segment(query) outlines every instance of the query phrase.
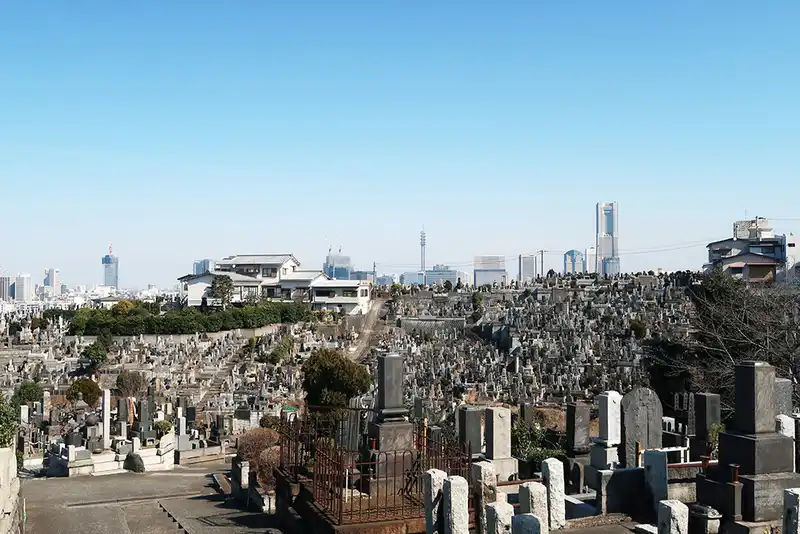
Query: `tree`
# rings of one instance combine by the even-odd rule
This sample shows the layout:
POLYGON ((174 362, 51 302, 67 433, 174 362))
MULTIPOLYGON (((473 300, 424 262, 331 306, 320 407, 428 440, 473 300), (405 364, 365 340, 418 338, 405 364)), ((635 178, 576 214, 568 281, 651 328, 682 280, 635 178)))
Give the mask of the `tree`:
POLYGON ((146 391, 148 383, 147 379, 140 372, 123 370, 117 375, 116 382, 116 386, 123 397, 137 397, 146 391))
POLYGON ((472 304, 473 310, 478 310, 482 307, 483 301, 483 296, 480 292, 476 291, 472 293, 472 304))
POLYGON ((24 381, 18 386, 17 386, 11 399, 11 404, 16 407, 31 402, 41 401, 43 396, 43 391, 40 385, 31 381, 24 381))
POLYGON ((87 367, 90 371, 96 370, 104 364, 107 360, 108 350, 105 344, 98 339, 98 340, 86 347, 83 351, 82 356, 86 359, 87 367))
POLYGON ((8 447, 12 445, 17 436, 19 416, 16 409, 6 398, 1 392, 0 395, 0 447, 8 447))
POLYGON ((132 301, 128 300, 121 300, 111 308, 111 313, 118 317, 124 317, 130 315, 136 307, 136 306, 132 301))
POLYGON ((687 340, 653 339, 647 346, 651 369, 651 381, 682 379, 692 391, 719 393, 724 408, 733 408, 734 366, 748 360, 766 361, 775 367, 778 376, 794 379, 797 375, 797 357, 800 353, 800 293, 784 287, 749 287, 741 281, 717 271, 687 288, 694 310, 689 322, 693 333, 687 340))
POLYGON ((90 406, 95 406, 100 397, 102 392, 97 383, 90 379, 85 378, 81 378, 72 383, 67 391, 66 396, 67 400, 74 403, 79 399, 79 392, 83 397, 83 401, 87 403, 90 406))
POLYGON ((347 406, 351 398, 364 394, 370 388, 372 381, 366 367, 350 360, 336 350, 328 349, 318 349, 303 365, 303 386, 307 396, 307 401, 310 405, 331 406, 347 406))
POLYGON ((640 340, 644 338, 647 332, 647 327, 643 321, 636 319, 630 320, 630 329, 633 334, 635 338, 640 340))
POLYGON ((231 301, 233 296, 234 288, 232 279, 226 275, 215 275, 212 281, 209 291, 210 296, 221 300, 224 309, 231 301))
POLYGON ((443 285, 446 292, 451 292, 453 289, 453 285, 451 281, 446 279, 443 285))
POLYGON ((464 286, 460 277, 457 280, 457 282, 455 288, 457 290, 461 290, 464 286))
POLYGON ((390 294, 393 299, 398 299, 401 295, 402 291, 402 287, 400 284, 394 283, 393 285, 392 283, 390 290, 390 294))

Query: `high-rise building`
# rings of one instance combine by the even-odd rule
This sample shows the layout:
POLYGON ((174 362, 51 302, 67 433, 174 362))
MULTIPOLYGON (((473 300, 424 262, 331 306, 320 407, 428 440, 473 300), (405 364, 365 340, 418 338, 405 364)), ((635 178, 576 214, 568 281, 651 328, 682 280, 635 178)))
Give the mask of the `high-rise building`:
POLYGON ((536 276, 536 254, 520 254, 518 260, 518 281, 522 283, 530 282, 534 280, 536 276))
POLYGON ((468 276, 466 272, 455 270, 446 265, 434 265, 434 267, 425 271, 425 276, 424 280, 427 285, 432 286, 443 284, 448 281, 455 288, 460 280, 462 284, 468 284, 468 276))
POLYGON ((584 256, 579 250, 568 250, 564 255, 564 275, 573 275, 585 272, 584 256))
POLYGON ((13 278, 6 276, 2 276, 4 277, 0 277, 0 301, 9 302, 12 300, 12 286, 14 282, 13 278))
POLYGON ((618 207, 616 202, 609 203, 598 203, 596 207, 596 272, 602 275, 614 276, 620 273, 619 249, 618 236, 618 207))
POLYGON ((101 260, 104 270, 104 285, 119 289, 119 261, 117 256, 113 255, 112 248, 110 245, 108 255, 103 256, 101 260))
POLYGON ((504 256, 474 256, 474 286, 479 287, 483 285, 490 285, 495 283, 504 284, 508 281, 505 258, 504 256))
POLYGON ((34 288, 29 274, 18 274, 14 282, 14 297, 16 302, 33 302, 34 288))
POLYGON ((597 272, 597 255, 595 247, 586 247, 584 254, 584 264, 585 272, 590 274, 597 272))
POLYGON ((57 269, 51 268, 45 271, 44 287, 45 286, 50 288, 50 295, 58 297, 61 293, 61 285, 58 279, 58 274, 61 272, 57 269))
POLYGON ((214 270, 215 264, 214 260, 210 259, 194 260, 192 273, 195 275, 200 275, 214 270))
POLYGON ((350 280, 350 274, 353 270, 350 257, 341 255, 341 247, 338 254, 333 254, 330 248, 323 267, 323 272, 332 279, 350 280))

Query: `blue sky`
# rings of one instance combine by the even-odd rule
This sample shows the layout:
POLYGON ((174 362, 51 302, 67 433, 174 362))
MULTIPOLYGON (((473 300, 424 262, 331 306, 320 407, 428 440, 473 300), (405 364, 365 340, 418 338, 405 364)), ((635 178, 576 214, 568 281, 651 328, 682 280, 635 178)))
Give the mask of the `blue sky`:
MULTIPOLYGON (((646 2, 606 0, 349 2, 189 1, 123 3, 50 1, 8 3, 0 17, 0 179, 5 200, 0 215, 4 236, 0 264, 6 273, 29 272, 38 277, 45 267, 58 267, 67 283, 102 283, 101 256, 113 242, 123 286, 169 285, 189 270, 194 259, 244 252, 293 252, 305 266, 319 268, 330 243, 350 254, 359 267, 400 273, 418 264, 420 227, 428 234, 428 263, 445 262, 466 269, 475 254, 513 255, 539 249, 561 251, 593 244, 595 202, 618 201, 622 270, 700 268, 704 247, 639 253, 728 236, 733 220, 748 215, 796 218, 800 154, 800 3, 795 0, 646 2)), ((794 231, 799 222, 775 221, 776 230, 794 231)), ((555 253, 547 258, 548 267, 562 265, 555 253)))

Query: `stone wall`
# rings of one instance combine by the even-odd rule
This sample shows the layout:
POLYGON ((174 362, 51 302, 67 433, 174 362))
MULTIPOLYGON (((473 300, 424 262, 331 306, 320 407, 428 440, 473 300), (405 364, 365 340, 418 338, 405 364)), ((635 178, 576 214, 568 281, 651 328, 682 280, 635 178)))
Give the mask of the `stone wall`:
MULTIPOLYGON (((279 324, 274 324, 259 328, 253 329, 240 329, 216 332, 206 334, 209 339, 214 340, 220 339, 228 335, 245 339, 267 335, 278 332, 283 325, 279 324)), ((156 344, 160 338, 166 340, 172 339, 173 343, 186 343, 191 340, 196 338, 197 334, 184 334, 180 335, 160 334, 148 334, 140 336, 114 336, 113 340, 119 343, 126 341, 136 341, 141 340, 149 344, 156 344)), ((97 338, 97 336, 82 336, 83 345, 87 345, 93 343, 97 338)), ((67 344, 77 340, 78 336, 65 336, 64 339, 67 344)))
POLYGON ((20 529, 21 517, 20 480, 17 474, 17 469, 15 452, 13 448, 0 448, 0 506, 2 506, 2 510, 0 510, 0 534, 18 533, 20 529))

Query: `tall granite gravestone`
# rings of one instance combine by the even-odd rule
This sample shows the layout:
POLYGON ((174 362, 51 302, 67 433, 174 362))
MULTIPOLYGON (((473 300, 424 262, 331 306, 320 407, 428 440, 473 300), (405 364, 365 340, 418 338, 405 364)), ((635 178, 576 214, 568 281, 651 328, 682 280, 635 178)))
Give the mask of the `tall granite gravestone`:
POLYGON ((662 448, 662 424, 663 410, 662 405, 656 393, 650 389, 641 387, 632 390, 622 398, 622 452, 620 459, 623 467, 640 467, 639 456, 646 449, 662 448))
POLYGON ((376 406, 378 413, 375 421, 370 422, 368 430, 369 437, 375 440, 375 447, 379 452, 413 450, 413 425, 406 420, 407 411, 403 401, 404 367, 403 357, 396 353, 378 355, 378 373, 377 402, 376 406))
POLYGON ((698 474, 697 497, 699 503, 711 505, 728 517, 750 521, 769 521, 781 518, 783 490, 800 486, 800 475, 793 472, 794 454, 793 439, 775 432, 775 419, 777 411, 775 384, 775 369, 765 362, 750 361, 737 365, 735 369, 735 411, 732 426, 719 434, 719 467, 715 470, 709 470, 705 481, 698 474), (740 497, 741 507, 737 514, 736 505, 737 493, 740 497), (721 488, 728 481, 730 488, 721 488))
POLYGON ((482 429, 483 410, 475 406, 465 404, 458 407, 458 440, 464 452, 469 451, 474 459, 481 455, 483 442, 482 429))
POLYGON ((719 395, 710 393, 697 393, 693 395, 694 403, 695 436, 690 441, 690 457, 691 461, 700 461, 702 456, 708 455, 710 446, 712 427, 716 424, 720 424, 721 420, 721 400, 719 395))
POLYGON ((590 408, 588 404, 580 403, 571 403, 567 405, 566 419, 567 441, 567 452, 573 454, 585 454, 589 452, 590 442, 589 438, 590 412, 590 408))
POLYGON ((776 378, 775 384, 776 396, 776 404, 777 414, 791 415, 793 411, 793 385, 791 379, 781 378, 776 378))

